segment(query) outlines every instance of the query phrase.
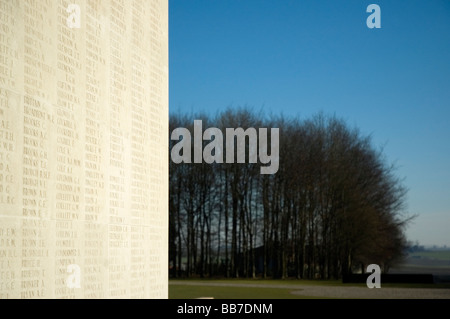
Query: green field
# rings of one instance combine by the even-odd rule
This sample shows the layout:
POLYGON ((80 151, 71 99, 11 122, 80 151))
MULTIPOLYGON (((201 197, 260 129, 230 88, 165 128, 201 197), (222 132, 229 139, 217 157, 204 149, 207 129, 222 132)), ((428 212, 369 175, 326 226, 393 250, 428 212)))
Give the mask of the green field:
POLYGON ((450 250, 427 250, 425 251, 410 253, 408 257, 408 258, 412 258, 427 259, 439 261, 449 261, 450 263, 450 250))
MULTIPOLYGON (((240 279, 218 280, 195 280, 187 279, 177 281, 169 280, 169 299, 191 299, 209 297, 216 299, 315 299, 319 298, 322 299, 326 297, 296 295, 290 292, 294 291, 302 290, 302 286, 355 287, 366 287, 366 284, 344 284, 340 281, 316 280, 244 280, 240 279)), ((438 288, 450 289, 450 284, 381 284, 385 288, 438 288)))
POLYGON ((220 287, 198 286, 186 286, 172 285, 169 290, 169 299, 193 299, 203 297, 212 297, 215 299, 308 299, 303 296, 297 296, 290 293, 291 289, 273 288, 265 288, 243 287, 220 287))
POLYGON ((413 252, 408 254, 401 264, 395 266, 389 271, 392 273, 429 273, 435 275, 441 275, 450 276, 450 250, 427 250, 423 251, 413 252))
MULTIPOLYGON (((366 287, 366 284, 344 284, 339 280, 302 280, 290 279, 282 280, 260 279, 191 279, 169 280, 169 299, 190 299, 204 297, 212 297, 216 299, 304 299, 317 298, 319 297, 296 295, 290 292, 302 290, 302 286, 352 287, 350 286, 366 287)), ((450 277, 450 250, 427 250, 411 253, 407 256, 402 264, 392 268, 390 273, 423 273, 437 275, 444 275, 450 277)), ((448 280, 444 282, 432 284, 381 284, 385 288, 438 288, 450 289, 450 284, 448 280)))
POLYGON ((194 286, 188 285, 182 285, 174 284, 169 281, 169 299, 191 299, 203 297, 214 297, 214 299, 309 299, 318 297, 310 297, 290 294, 294 290, 300 290, 299 285, 307 285, 338 286, 343 284, 339 281, 322 281, 304 280, 300 281, 296 280, 248 280, 230 279, 228 280, 185 280, 188 282, 193 282, 199 284, 194 286), (208 283, 245 285, 259 286, 261 287, 239 287, 207 286, 208 283), (292 288, 287 287, 285 288, 269 287, 271 286, 292 286, 292 288), (200 284, 205 283, 205 285, 200 284))

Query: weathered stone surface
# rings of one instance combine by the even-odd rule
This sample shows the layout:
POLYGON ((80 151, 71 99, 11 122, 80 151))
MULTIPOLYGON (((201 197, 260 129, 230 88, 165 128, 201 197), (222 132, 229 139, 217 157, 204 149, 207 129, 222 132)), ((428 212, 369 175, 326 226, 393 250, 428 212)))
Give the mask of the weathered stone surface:
POLYGON ((168 129, 168 0, 55 1, 35 0, 0 0, 0 298, 167 298, 167 275, 168 129))

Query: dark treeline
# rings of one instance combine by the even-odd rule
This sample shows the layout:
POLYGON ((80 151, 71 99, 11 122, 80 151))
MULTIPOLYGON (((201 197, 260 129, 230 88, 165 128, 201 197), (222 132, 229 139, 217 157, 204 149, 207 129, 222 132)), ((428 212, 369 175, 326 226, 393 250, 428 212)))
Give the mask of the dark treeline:
MULTIPOLYGON (((202 276, 296 278, 339 278, 343 275, 363 269, 370 264, 379 264, 385 272, 401 256, 406 244, 404 233, 406 219, 402 217, 405 189, 383 157, 382 152, 373 148, 369 137, 362 136, 357 129, 352 129, 342 120, 321 114, 306 120, 279 117, 270 119, 247 109, 225 111, 214 117, 202 115, 192 116, 171 114, 169 135, 170 149, 180 141, 170 140, 170 134, 177 127, 189 128, 194 148, 193 133, 194 118, 203 120, 203 128, 216 127, 222 130, 225 146, 225 128, 236 128, 279 128, 279 171, 275 174, 260 174, 260 162, 233 164, 224 163, 176 164, 170 160, 169 233, 171 277, 202 276)), ((203 141, 204 147, 211 141, 203 141)))

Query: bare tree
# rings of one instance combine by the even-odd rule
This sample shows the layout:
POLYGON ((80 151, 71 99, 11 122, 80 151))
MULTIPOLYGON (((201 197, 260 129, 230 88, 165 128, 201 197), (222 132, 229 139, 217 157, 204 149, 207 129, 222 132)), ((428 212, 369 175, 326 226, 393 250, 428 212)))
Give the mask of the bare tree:
POLYGON ((193 119, 202 119, 205 126, 218 128, 225 132, 226 128, 243 128, 280 127, 280 167, 275 175, 260 175, 260 163, 194 163, 170 163, 170 227, 169 231, 171 276, 180 276, 183 268, 186 275, 240 277, 257 277, 338 278, 370 263, 382 264, 385 271, 400 258, 406 245, 404 229, 410 219, 405 217, 403 204, 406 191, 392 166, 387 163, 381 151, 374 148, 370 138, 362 135, 357 129, 352 129, 342 120, 320 114, 310 119, 276 117, 270 118, 247 109, 228 109, 214 117, 203 115, 190 116, 174 114, 170 116, 170 128, 183 127, 193 130, 193 119))

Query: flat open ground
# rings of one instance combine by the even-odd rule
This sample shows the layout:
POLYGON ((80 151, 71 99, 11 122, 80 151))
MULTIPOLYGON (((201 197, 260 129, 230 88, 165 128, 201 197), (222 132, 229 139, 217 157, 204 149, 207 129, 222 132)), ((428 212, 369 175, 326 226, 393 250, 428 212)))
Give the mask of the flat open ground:
POLYGON ((432 274, 435 276, 439 276, 450 277, 450 250, 430 250, 424 251, 411 253, 406 257, 403 263, 395 267, 391 268, 390 273, 403 273, 432 274))
POLYGON ((323 281, 313 280, 266 280, 258 279, 254 280, 244 279, 214 280, 169 280, 169 299, 187 299, 203 297, 212 297, 216 299, 293 299, 324 298, 401 299, 450 299, 450 250, 426 250, 428 251, 415 252, 408 255, 402 264, 392 268, 388 273, 405 274, 432 274, 435 279, 435 284, 382 284, 380 289, 370 289, 364 284, 344 284, 338 280, 323 281))
POLYGON ((207 297, 211 297, 217 299, 295 299, 318 298, 383 299, 450 299, 450 287, 436 285, 425 288, 395 287, 390 286, 378 288, 369 289, 364 285, 345 285, 338 282, 323 282, 315 283, 307 280, 304 285, 298 281, 288 281, 284 283, 281 281, 259 280, 252 283, 251 280, 232 280, 228 281, 200 280, 169 280, 169 298, 174 299, 185 299, 207 297))

